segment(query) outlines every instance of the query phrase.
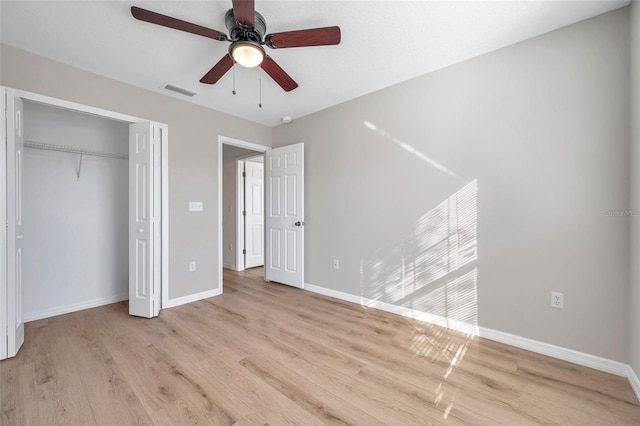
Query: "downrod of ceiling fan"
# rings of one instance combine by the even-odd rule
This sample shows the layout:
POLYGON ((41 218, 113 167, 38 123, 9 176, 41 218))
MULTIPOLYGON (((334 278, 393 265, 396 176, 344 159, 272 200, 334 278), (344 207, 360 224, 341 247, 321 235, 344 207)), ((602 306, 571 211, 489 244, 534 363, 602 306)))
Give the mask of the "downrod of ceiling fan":
POLYGON ((264 45, 263 39, 266 32, 266 22, 263 16, 259 13, 255 11, 255 22, 253 27, 247 27, 237 22, 232 9, 229 9, 225 15, 225 24, 229 32, 228 41, 235 42, 235 41, 246 40, 252 41, 264 45))

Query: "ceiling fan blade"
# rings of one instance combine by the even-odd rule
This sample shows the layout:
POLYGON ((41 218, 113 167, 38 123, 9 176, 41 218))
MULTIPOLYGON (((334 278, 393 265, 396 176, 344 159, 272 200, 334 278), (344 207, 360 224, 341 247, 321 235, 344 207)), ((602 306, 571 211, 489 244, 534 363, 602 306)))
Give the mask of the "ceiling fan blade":
POLYGON ((233 60, 229 54, 227 54, 203 76, 200 80, 201 83, 210 84, 214 84, 228 71, 232 68, 234 64, 233 60))
POLYGON ((269 34, 265 37, 265 43, 272 48, 284 48, 314 46, 335 45, 341 42, 341 32, 338 26, 327 27, 310 29, 269 34))
POLYGON ((260 66, 269 76, 287 92, 291 91, 298 87, 298 84, 269 56, 266 56, 260 66))
POLYGON ((232 0, 233 8, 233 13, 235 18, 238 23, 246 27, 254 27, 255 23, 255 9, 254 0, 232 0))
POLYGON ((227 40, 227 36, 219 31, 181 20, 134 6, 130 8, 133 17, 139 20, 174 29, 221 41, 227 40))

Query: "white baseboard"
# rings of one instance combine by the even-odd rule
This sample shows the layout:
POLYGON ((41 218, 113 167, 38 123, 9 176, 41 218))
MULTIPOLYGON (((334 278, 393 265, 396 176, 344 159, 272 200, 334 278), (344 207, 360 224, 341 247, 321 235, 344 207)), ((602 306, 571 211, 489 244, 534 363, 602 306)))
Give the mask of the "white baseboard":
POLYGON ((577 351, 499 331, 462 322, 423 312, 338 291, 310 284, 304 283, 304 289, 323 295, 377 309, 463 332, 516 347, 595 369, 627 378, 640 402, 640 381, 630 365, 577 351))
POLYGON ((350 294, 305 283, 304 289, 320 294, 354 303, 388 312, 429 323, 463 332, 472 335, 478 335, 478 326, 453 319, 449 319, 444 317, 384 302, 350 294))
POLYGON ((354 303, 361 304, 362 298, 358 296, 318 286, 306 283, 305 282, 302 289, 308 290, 312 292, 324 295, 346 301, 354 303))
POLYGON ((629 364, 628 368, 627 377, 629 381, 631 386, 635 393, 639 401, 640 399, 640 380, 631 366, 629 364))
POLYGON ((24 317, 24 323, 64 314, 92 308, 128 300, 129 296, 128 292, 121 294, 90 300, 53 308, 38 312, 27 314, 24 317))
POLYGON ((174 307, 212 297, 222 294, 222 288, 217 288, 219 289, 210 290, 186 296, 173 299, 169 299, 166 304, 162 306, 162 309, 174 307))
POLYGON ((235 271, 239 271, 238 270, 235 264, 229 263, 223 263, 223 268, 228 269, 235 271))
POLYGON ((482 327, 480 327, 480 337, 495 341, 555 358, 598 370, 624 377, 628 377, 630 365, 589 354, 530 339, 515 335, 482 327))

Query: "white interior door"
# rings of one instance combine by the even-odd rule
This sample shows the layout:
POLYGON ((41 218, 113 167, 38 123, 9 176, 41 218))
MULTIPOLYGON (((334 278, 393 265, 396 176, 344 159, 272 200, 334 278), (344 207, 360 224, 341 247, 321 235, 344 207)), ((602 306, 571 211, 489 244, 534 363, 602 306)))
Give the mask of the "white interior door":
POLYGON ((7 209, 6 213, 7 221, 7 348, 7 357, 12 357, 16 355, 24 341, 24 328, 22 304, 23 249, 24 245, 23 235, 22 198, 23 152, 24 147, 23 132, 23 103, 21 98, 13 97, 10 92, 5 92, 7 97, 5 99, 7 111, 7 142, 6 183, 7 209))
POLYGON ((304 143, 297 144, 265 151, 266 212, 266 246, 265 279, 301 288, 304 284, 304 143))
POLYGON ((158 315, 160 304, 160 240, 160 208, 161 204, 159 188, 160 142, 164 128, 151 122, 138 122, 130 125, 129 156, 129 209, 130 213, 129 232, 129 314, 149 318, 158 315))
POLYGON ((263 239, 264 231, 264 164, 259 162, 245 161, 245 189, 244 193, 245 199, 245 267, 250 268, 264 265, 264 243, 263 239))

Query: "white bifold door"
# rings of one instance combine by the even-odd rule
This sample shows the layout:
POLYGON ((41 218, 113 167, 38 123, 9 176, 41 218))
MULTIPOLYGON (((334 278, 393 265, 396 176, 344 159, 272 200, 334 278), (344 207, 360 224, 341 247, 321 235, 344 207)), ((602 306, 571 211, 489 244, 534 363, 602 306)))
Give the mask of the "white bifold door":
POLYGON ((161 275, 161 196, 160 184, 161 162, 161 143, 167 129, 164 125, 151 122, 141 122, 130 124, 129 158, 129 314, 149 318, 158 315, 160 307, 161 275))
POLYGON ((2 346, 0 359, 15 356, 24 342, 24 326, 22 304, 23 272, 23 254, 24 242, 23 237, 22 190, 24 137, 23 120, 23 99, 13 97, 10 89, 3 89, 3 106, 6 112, 6 209, 4 215, 6 219, 6 254, 4 264, 7 279, 3 286, 0 302, 6 297, 3 325, 6 330, 6 339, 2 346))
POLYGON ((292 145, 265 151, 265 173, 266 191, 265 210, 266 242, 265 279, 301 288, 304 286, 304 146, 302 142, 292 145))

